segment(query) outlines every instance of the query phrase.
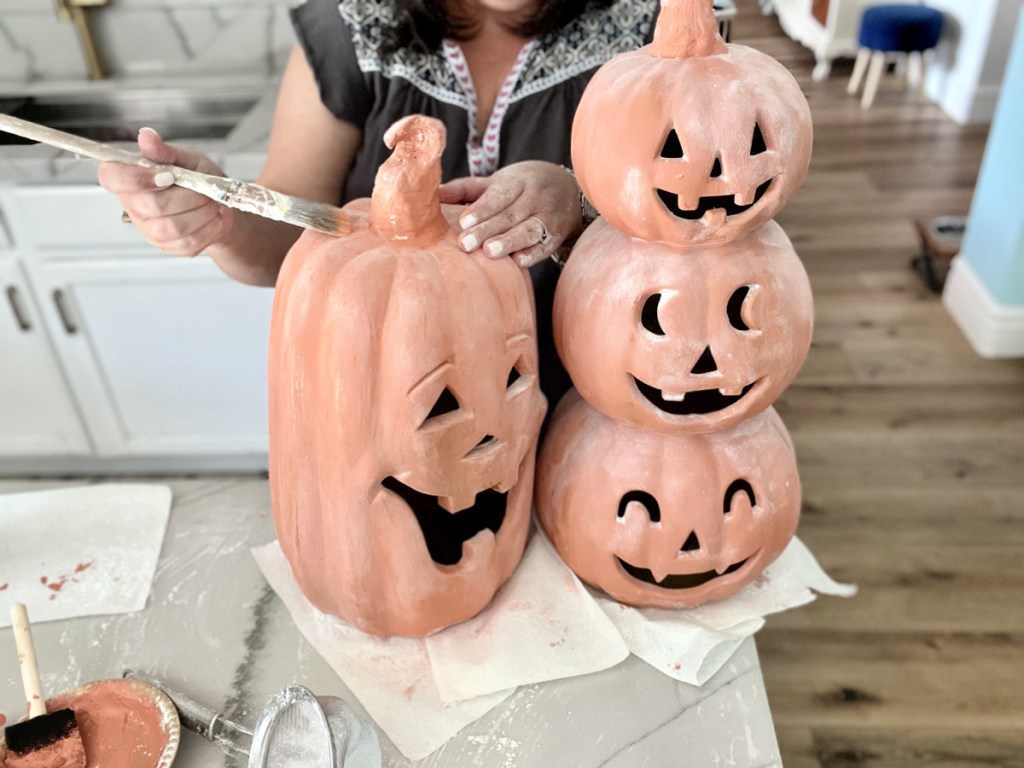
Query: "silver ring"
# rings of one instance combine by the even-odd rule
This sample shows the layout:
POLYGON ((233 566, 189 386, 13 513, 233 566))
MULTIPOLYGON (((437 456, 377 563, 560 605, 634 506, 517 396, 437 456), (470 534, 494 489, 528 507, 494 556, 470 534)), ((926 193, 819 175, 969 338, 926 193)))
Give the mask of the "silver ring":
POLYGON ((530 216, 529 219, 533 219, 537 221, 541 228, 541 235, 538 244, 545 248, 551 241, 552 237, 543 221, 538 216, 530 216))

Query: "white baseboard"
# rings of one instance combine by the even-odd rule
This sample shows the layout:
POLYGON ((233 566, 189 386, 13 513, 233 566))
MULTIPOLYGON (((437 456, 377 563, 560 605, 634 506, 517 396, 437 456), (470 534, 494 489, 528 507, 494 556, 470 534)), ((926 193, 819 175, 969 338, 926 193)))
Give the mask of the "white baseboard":
POLYGON ((964 258, 957 257, 952 262, 943 293, 943 304, 977 353, 984 358, 1001 358, 1024 357, 1024 306, 1006 306, 998 304, 964 258))

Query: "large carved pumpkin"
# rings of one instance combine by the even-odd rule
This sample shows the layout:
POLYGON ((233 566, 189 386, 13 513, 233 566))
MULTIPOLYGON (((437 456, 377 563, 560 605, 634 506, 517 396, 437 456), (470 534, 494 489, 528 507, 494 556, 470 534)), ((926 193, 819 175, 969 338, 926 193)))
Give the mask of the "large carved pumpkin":
POLYGON ((359 200, 345 207, 354 227, 351 236, 339 240, 307 231, 288 255, 277 283, 270 343, 270 475, 275 523, 281 546, 306 597, 321 610, 342 617, 367 632, 383 635, 423 635, 478 614, 508 577, 521 557, 529 525, 536 439, 546 406, 538 387, 534 314, 529 277, 511 261, 464 254, 456 242, 458 208, 441 208, 437 191, 445 130, 439 122, 418 116, 395 124, 384 139, 395 152, 378 174, 373 201, 359 200))
POLYGON ((792 382, 806 358, 812 337, 813 310, 809 279, 783 230, 773 221, 728 244, 682 249, 629 238, 599 218, 580 238, 559 279, 554 306, 554 332, 557 349, 578 391, 595 407, 611 417, 658 430, 708 431, 726 428, 765 409, 792 382))
POLYGON ((539 457, 536 504, 540 521, 565 562, 582 579, 628 605, 684 609, 732 595, 754 579, 781 553, 796 531, 800 506, 800 487, 792 444, 779 417, 772 408, 730 430, 706 434, 663 434, 613 421, 592 408, 573 390, 557 406, 539 457))
POLYGON ((611 59, 598 70, 584 93, 573 123, 572 157, 579 184, 591 202, 616 228, 646 240, 680 244, 726 242, 770 219, 791 198, 805 176, 810 157, 812 132, 809 108, 793 76, 773 58, 748 47, 724 43, 719 35, 710 0, 665 0, 651 45, 611 59))

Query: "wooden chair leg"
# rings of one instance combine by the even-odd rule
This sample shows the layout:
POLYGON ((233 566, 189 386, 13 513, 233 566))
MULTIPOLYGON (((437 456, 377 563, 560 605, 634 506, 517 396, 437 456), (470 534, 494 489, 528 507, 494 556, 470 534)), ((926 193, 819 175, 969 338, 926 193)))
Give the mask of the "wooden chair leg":
POLYGON ((857 54, 852 74, 847 86, 847 93, 852 95, 856 93, 859 88, 870 59, 871 53, 870 49, 864 48, 860 48, 857 54))
POLYGON ((862 108, 866 109, 870 108, 873 103, 883 71, 886 59, 886 54, 882 51, 876 51, 872 54, 861 104, 862 108))
POLYGON ((923 78, 922 57, 922 53, 915 51, 907 54, 908 58, 907 73, 907 85, 908 89, 918 90, 921 86, 923 78))

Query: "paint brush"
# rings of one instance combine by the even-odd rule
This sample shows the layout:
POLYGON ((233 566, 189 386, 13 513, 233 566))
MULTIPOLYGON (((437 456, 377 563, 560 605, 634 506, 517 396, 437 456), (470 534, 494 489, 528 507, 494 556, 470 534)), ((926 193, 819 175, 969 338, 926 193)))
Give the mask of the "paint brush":
POLYGON ((334 236, 344 236, 351 233, 351 220, 339 207, 283 194, 259 185, 154 162, 136 153, 80 137, 5 114, 0 114, 0 130, 12 134, 100 161, 113 162, 144 167, 172 174, 175 185, 189 189, 229 207, 267 218, 322 232, 334 236))
POLYGON ((42 691, 35 651, 26 609, 23 604, 15 603, 11 609, 13 628, 26 698, 29 706, 29 719, 7 727, 5 733, 7 747, 6 768, 45 768, 49 766, 60 766, 64 768, 86 768, 86 758, 74 711, 68 708, 48 713, 42 691))

